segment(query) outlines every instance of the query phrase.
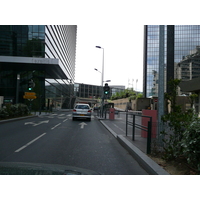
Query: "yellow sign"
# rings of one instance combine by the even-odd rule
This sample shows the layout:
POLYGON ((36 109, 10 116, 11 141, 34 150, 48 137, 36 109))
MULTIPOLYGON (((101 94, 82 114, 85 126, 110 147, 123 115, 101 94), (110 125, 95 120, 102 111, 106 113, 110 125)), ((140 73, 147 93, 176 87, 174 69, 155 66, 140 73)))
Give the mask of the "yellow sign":
POLYGON ((25 99, 36 99, 37 97, 36 98, 36 93, 34 92, 25 92, 25 95, 22 97, 25 99))
POLYGON ((35 96, 37 94, 34 92, 25 92, 25 96, 35 96))
POLYGON ((38 97, 34 96, 25 96, 24 94, 23 98, 26 99, 36 99, 38 97))

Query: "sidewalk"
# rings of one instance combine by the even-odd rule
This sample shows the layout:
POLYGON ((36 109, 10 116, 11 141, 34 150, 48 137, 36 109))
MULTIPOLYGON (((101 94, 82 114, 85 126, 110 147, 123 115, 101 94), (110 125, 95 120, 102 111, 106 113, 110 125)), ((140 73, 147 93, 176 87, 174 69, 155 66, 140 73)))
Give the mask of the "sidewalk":
POLYGON ((97 117, 99 120, 109 131, 119 142, 123 147, 129 151, 129 152, 138 162, 149 174, 154 175, 169 175, 169 173, 167 172, 149 157, 146 154, 147 139, 142 137, 141 136, 141 130, 136 129, 135 134, 135 139, 133 142, 132 137, 132 127, 128 125, 128 133, 126 137, 126 121, 123 115, 122 114, 119 116, 115 115, 115 119, 114 120, 110 120, 108 116, 107 119, 101 119, 97 117))

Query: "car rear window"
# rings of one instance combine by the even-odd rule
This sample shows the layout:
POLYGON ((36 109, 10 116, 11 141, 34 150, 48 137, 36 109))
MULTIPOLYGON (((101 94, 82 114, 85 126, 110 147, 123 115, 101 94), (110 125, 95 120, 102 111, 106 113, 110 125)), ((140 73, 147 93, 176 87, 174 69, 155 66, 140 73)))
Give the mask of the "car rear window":
POLYGON ((74 108, 79 109, 89 109, 89 106, 87 105, 76 105, 76 107, 74 108))

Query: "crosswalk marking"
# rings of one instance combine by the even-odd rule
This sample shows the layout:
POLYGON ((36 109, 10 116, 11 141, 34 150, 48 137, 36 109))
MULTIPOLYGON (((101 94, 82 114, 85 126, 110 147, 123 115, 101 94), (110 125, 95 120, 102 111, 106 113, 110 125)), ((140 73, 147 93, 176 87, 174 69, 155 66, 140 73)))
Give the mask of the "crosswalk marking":
MULTIPOLYGON (((63 120, 66 119, 72 119, 72 113, 68 114, 65 114, 61 113, 63 114, 59 114, 51 113, 53 114, 45 115, 40 115, 37 117, 42 118, 49 118, 50 119, 57 118, 62 120, 63 118, 63 120)), ((91 118, 92 119, 96 118, 92 115, 91 118)))

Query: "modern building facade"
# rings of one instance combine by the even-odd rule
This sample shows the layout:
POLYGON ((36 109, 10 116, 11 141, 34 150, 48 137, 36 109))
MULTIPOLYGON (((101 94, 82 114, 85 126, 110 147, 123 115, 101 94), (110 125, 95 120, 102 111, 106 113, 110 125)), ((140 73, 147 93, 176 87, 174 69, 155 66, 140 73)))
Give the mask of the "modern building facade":
MULTIPOLYGON (((164 64, 165 92, 169 91, 167 83, 170 79, 178 78, 184 81, 190 80, 194 78, 200 77, 200 25, 165 25, 164 34, 164 64)), ((159 58, 159 25, 144 25, 144 65, 143 69, 144 73, 143 82, 143 92, 145 97, 154 96, 154 97, 158 96, 159 58)))
POLYGON ((102 87, 100 86, 87 84, 79 83, 75 83, 74 86, 74 96, 85 98, 92 98, 96 99, 101 98, 102 94, 102 87))
MULTIPOLYGON (((102 97, 102 86, 92 85, 80 83, 75 83, 74 86, 74 96, 84 98, 90 98, 97 99, 102 97)), ((111 96, 116 93, 119 92, 123 91, 125 90, 125 86, 117 85, 109 85, 110 89, 110 93, 109 95, 111 96)))
POLYGON ((75 76, 75 63, 76 47, 77 25, 1 25, 0 28, 0 96, 4 96, 4 102, 17 103, 27 103, 28 99, 24 99, 24 93, 28 91, 28 82, 32 79, 35 85, 31 92, 36 92, 37 99, 34 99, 32 102, 35 107, 49 107, 50 104, 54 104, 59 98, 64 100, 70 96, 70 90, 71 86, 74 82, 75 76))

